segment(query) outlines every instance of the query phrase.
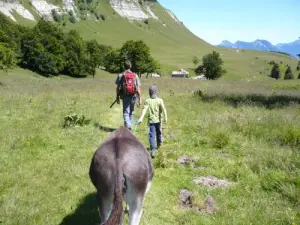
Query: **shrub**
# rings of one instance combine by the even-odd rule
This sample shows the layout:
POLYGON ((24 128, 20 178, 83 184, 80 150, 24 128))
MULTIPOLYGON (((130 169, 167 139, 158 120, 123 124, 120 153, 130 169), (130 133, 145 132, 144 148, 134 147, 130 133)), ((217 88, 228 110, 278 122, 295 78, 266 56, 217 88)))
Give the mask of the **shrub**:
POLYGON ((300 65, 297 65, 296 70, 299 71, 300 71, 300 65))
POLYGON ((52 16, 54 20, 55 21, 59 23, 62 21, 62 16, 54 9, 50 12, 52 12, 52 16))
POLYGON ((105 15, 101 14, 100 15, 101 18, 104 22, 106 19, 105 15))
POLYGON ((298 75, 298 79, 300 79, 300 72, 298 75))
POLYGON ((199 90, 194 92, 194 96, 202 98, 205 97, 205 90, 203 90, 199 89, 199 90))
POLYGON ((200 59, 196 56, 194 56, 192 60, 193 64, 195 64, 195 67, 197 67, 198 63, 199 65, 200 59))
POLYGON ((149 19, 147 19, 143 22, 148 25, 149 23, 149 19))
POLYGON ((76 23, 76 19, 74 15, 73 15, 71 16, 70 17, 70 22, 72 23, 76 23))
POLYGON ((95 11, 94 15, 97 20, 100 20, 100 17, 98 13, 96 12, 95 11))
POLYGON ((86 118, 84 115, 82 115, 80 116, 75 113, 71 113, 64 118, 63 128, 66 128, 75 126, 75 127, 87 125, 89 124, 91 120, 86 118))
POLYGON ((10 48, 9 47, 2 43, 0 43, 0 70, 5 70, 11 68, 13 68, 16 64, 17 60, 16 57, 16 53, 10 48))
POLYGON ((205 77, 210 80, 218 79, 219 78, 227 72, 226 70, 222 68, 223 62, 222 58, 221 58, 219 53, 215 51, 213 51, 213 52, 204 56, 202 60, 203 63, 195 70, 196 74, 204 74, 205 77))
POLYGON ((290 79, 294 79, 294 75, 293 74, 290 66, 289 65, 285 73, 284 79, 286 80, 290 79))
POLYGON ((272 61, 269 61, 269 65, 273 65, 277 64, 274 60, 270 60, 272 61))
POLYGON ((65 61, 64 57, 65 49, 62 41, 64 34, 62 30, 54 24, 50 22, 44 20, 40 20, 33 30, 25 35, 24 36, 21 42, 22 60, 22 64, 26 67, 42 74, 49 75, 58 75, 63 69, 65 65, 65 61))
POLYGON ((271 72, 270 77, 277 79, 279 79, 281 77, 281 73, 279 67, 280 66, 276 63, 275 63, 272 68, 271 72))
POLYGON ((87 6, 84 4, 80 4, 79 9, 81 11, 83 11, 87 9, 87 6))

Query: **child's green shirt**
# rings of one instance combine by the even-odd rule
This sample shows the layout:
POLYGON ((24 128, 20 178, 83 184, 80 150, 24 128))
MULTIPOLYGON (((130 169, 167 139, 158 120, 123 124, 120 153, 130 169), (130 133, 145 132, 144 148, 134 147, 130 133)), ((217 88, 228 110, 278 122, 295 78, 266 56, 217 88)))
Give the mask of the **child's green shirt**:
POLYGON ((148 98, 145 102, 143 110, 142 115, 140 118, 141 123, 142 122, 144 117, 148 111, 148 123, 158 123, 162 122, 162 112, 164 117, 165 122, 167 122, 167 114, 166 109, 164 103, 162 99, 157 97, 158 98, 152 99, 153 98, 148 98))

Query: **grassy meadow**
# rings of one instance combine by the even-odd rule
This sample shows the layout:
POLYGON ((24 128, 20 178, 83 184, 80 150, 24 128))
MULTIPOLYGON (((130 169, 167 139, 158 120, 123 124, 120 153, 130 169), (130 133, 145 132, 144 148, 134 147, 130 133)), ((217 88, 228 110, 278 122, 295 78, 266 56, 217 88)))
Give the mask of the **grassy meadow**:
MULTIPOLYGON (((141 224, 146 225, 201 225, 218 224, 293 225, 300 224, 300 80, 224 81, 197 81, 189 79, 159 78, 161 79, 142 79, 144 100, 147 96, 147 89, 150 84, 157 84, 161 96, 165 102, 169 117, 169 124, 163 128, 164 144, 154 160, 155 174, 153 185, 146 197, 141 224), (215 199, 217 211, 213 214, 183 210, 179 208, 179 191, 185 188, 192 191, 198 205, 203 206, 205 198, 209 195, 215 199), (222 189, 210 189, 194 183, 193 178, 201 176, 213 176, 230 181, 232 186, 222 189), (195 157, 197 161, 185 167, 176 163, 177 158, 185 155, 195 157)), ((0 72, 0 209, 0 223, 4 225, 45 224, 76 225, 95 224, 99 222, 95 197, 95 190, 89 179, 88 172, 91 158, 96 149, 110 133, 111 129, 119 128, 123 123, 120 104, 109 108, 114 99, 114 82, 115 76, 99 71, 95 78, 73 79, 66 77, 45 78, 21 69, 16 69, 6 73, 0 72), (82 115, 91 120, 89 124, 83 126, 63 128, 64 118, 72 113, 82 115)), ((146 121, 136 129, 135 134, 147 148, 148 146, 146 121)), ((135 119, 140 115, 141 109, 136 108, 135 119)))

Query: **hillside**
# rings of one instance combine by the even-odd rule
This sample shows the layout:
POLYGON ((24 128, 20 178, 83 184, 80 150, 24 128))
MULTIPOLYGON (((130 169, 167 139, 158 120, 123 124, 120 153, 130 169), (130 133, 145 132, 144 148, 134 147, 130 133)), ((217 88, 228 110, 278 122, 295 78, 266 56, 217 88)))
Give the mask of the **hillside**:
POLYGON ((228 71, 228 75, 221 79, 238 80, 261 80, 268 79, 269 69, 267 62, 272 60, 290 65, 295 69, 297 63, 295 59, 279 54, 254 51, 243 51, 238 52, 235 50, 216 47, 207 43, 190 32, 184 25, 173 13, 154 1, 148 1, 126 0, 119 1, 111 0, 94 0, 84 4, 71 0, 50 0, 46 2, 41 0, 24 0, 20 1, 16 0, 8 0, 0 3, 0 11, 4 13, 13 20, 23 25, 33 26, 39 18, 43 17, 52 20, 52 9, 65 17, 65 30, 76 29, 86 40, 95 39, 100 43, 112 45, 114 47, 119 47, 126 41, 130 39, 142 39, 150 46, 153 56, 161 62, 162 66, 162 75, 169 75, 172 70, 184 68, 189 71, 193 71, 192 57, 197 56, 200 58, 213 50, 220 52, 223 59, 225 67, 228 71), (76 23, 71 23, 68 18, 69 11, 72 11, 76 19, 76 23))

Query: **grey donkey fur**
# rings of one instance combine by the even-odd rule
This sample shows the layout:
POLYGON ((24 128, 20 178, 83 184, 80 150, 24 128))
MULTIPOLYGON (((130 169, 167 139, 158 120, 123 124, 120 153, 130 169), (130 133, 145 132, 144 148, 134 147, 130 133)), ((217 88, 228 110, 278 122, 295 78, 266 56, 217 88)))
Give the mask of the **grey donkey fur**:
POLYGON ((141 219, 144 199, 151 186, 152 179, 154 175, 154 168, 148 152, 142 144, 127 128, 121 127, 121 128, 113 132, 96 151, 93 156, 90 166, 89 175, 91 180, 97 191, 97 199, 99 206, 101 224, 106 225, 116 225, 123 224, 124 215, 123 206, 123 200, 129 205, 129 225, 138 225, 141 219))

